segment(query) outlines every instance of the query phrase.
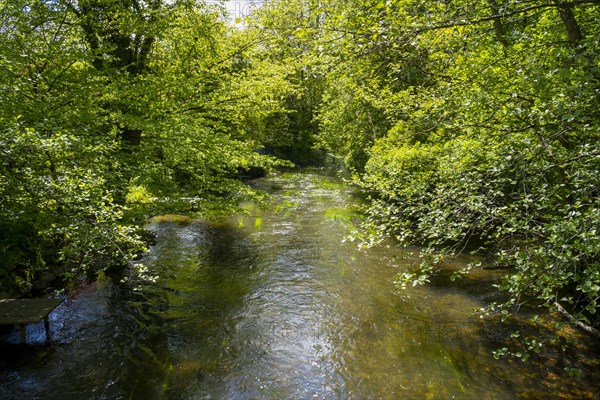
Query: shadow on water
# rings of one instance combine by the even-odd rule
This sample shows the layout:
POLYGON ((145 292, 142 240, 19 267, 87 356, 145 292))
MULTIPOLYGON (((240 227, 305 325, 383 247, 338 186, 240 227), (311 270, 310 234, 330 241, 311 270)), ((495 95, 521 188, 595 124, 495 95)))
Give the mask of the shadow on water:
MULTIPOLYGON (((392 283, 397 274, 416 262, 417 249, 400 249, 391 241, 365 251, 344 240, 358 221, 354 208, 360 201, 349 186, 319 170, 285 173, 254 183, 274 197, 265 210, 248 203, 246 215, 235 215, 219 225, 196 221, 184 223, 154 221, 147 227, 157 235, 156 243, 141 261, 147 268, 146 278, 122 282, 102 281, 83 289, 75 298, 64 303, 51 315, 52 343, 43 344, 43 327, 30 327, 28 346, 18 346, 18 332, 10 331, 0 339, 0 399, 289 399, 419 398, 500 399, 525 398, 593 398, 598 373, 596 344, 568 327, 561 328, 563 337, 526 363, 516 360, 494 360, 491 351, 516 341, 510 335, 518 329, 524 336, 540 330, 525 318, 534 311, 525 309, 523 317, 505 325, 496 319, 481 319, 471 312, 498 298, 491 285, 498 279, 498 271, 477 271, 463 280, 450 283, 443 272, 429 285, 398 292, 392 283), (571 336, 577 339, 568 352, 555 351, 571 336), (580 380, 566 376, 565 367, 582 371, 580 380)), ((555 317, 545 314, 540 321, 549 329, 555 317)), ((468 260, 456 260, 454 267, 464 265, 468 260)))
POLYGON ((249 292, 248 275, 252 270, 231 262, 232 257, 252 260, 251 247, 232 249, 240 240, 238 232, 226 226, 213 227, 197 222, 184 226, 166 223, 149 228, 157 231, 158 241, 143 261, 152 265, 152 273, 161 276, 156 283, 140 281, 125 283, 103 281, 86 288, 73 300, 68 300, 51 315, 52 340, 46 345, 39 326, 28 326, 28 346, 18 346, 18 332, 9 332, 4 338, 0 363, 0 396, 3 400, 45 398, 67 399, 86 398, 162 398, 169 383, 174 361, 179 365, 186 362, 178 357, 193 359, 197 369, 207 370, 219 363, 226 362, 222 350, 228 327, 219 322, 242 303, 243 296, 249 292), (180 350, 173 356, 172 347, 180 350))

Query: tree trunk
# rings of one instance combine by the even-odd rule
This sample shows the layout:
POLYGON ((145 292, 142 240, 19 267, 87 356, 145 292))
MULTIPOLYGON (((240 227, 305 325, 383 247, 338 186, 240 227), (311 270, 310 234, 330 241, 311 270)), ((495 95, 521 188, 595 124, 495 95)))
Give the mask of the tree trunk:
POLYGON ((579 44, 583 40, 583 35, 580 27, 574 15, 572 10, 572 6, 567 5, 558 7, 559 14, 565 26, 570 41, 575 45, 579 44))
POLYGON ((493 24, 496 37, 498 42, 502 44, 504 48, 507 48, 509 44, 506 36, 504 26, 501 19, 500 14, 500 9, 496 0, 489 0, 489 4, 491 11, 492 17, 498 17, 493 19, 493 24))

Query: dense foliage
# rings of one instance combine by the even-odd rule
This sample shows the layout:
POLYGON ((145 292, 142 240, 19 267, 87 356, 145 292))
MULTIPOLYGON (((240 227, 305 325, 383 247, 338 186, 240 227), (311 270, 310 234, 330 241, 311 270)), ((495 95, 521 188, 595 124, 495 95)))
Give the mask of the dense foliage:
MULTIPOLYGON (((299 53, 296 69, 304 68, 324 81, 315 119, 319 124, 315 143, 343 160, 357 184, 372 194, 367 211, 371 242, 390 235, 404 243, 425 245, 421 267, 401 274, 398 285, 426 283, 444 260, 467 251, 487 255, 483 267, 507 269, 499 288, 507 293, 508 302, 490 307, 514 313, 525 303, 559 309, 592 333, 597 333, 600 292, 600 200, 599 195, 600 139, 600 6, 594 1, 570 1, 564 2, 495 0, 454 2, 397 0, 352 2, 326 1, 297 1, 294 6, 277 2, 255 24, 287 44, 287 54, 299 53)), ((461 278, 469 269, 453 274, 452 279, 461 278)))
POLYGON ((278 162, 259 153, 267 119, 285 111, 285 98, 290 86, 277 66, 261 67, 260 61, 250 69, 240 62, 239 55, 251 40, 223 23, 219 10, 193 1, 118 1, 114 0, 45 1, 13 0, 0 2, 0 182, 0 249, 2 256, 0 292, 28 292, 34 282, 65 273, 73 275, 127 264, 133 255, 144 247, 138 226, 149 216, 162 211, 208 214, 231 212, 241 200, 254 194, 240 179, 257 169, 269 169, 278 162))

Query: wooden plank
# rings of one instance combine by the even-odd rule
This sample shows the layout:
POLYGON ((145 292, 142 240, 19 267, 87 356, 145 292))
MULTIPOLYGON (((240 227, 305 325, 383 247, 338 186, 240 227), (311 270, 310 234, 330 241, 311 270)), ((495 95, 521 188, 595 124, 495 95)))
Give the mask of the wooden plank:
POLYGON ((63 299, 4 299, 0 301, 0 325, 10 325, 14 324, 19 325, 23 325, 37 322, 47 317, 49 313, 53 311, 56 307, 62 303, 63 299))

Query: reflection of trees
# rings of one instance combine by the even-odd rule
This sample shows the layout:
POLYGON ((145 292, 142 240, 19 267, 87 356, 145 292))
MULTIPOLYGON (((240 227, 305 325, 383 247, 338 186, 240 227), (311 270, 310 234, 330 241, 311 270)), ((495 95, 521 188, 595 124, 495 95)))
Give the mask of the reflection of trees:
MULTIPOLYGON (((159 398, 164 382, 170 376, 172 368, 182 361, 186 354, 196 354, 198 369, 216 367, 228 357, 234 357, 236 349, 231 342, 236 333, 231 321, 251 288, 250 269, 244 261, 255 259, 252 246, 237 246, 242 239, 234 229, 225 225, 214 226, 196 223, 185 226, 170 225, 159 225, 157 243, 143 262, 153 273, 161 276, 157 284, 146 284, 137 292, 124 288, 109 298, 108 315, 112 315, 115 332, 113 343, 120 362, 124 367, 115 372, 121 389, 134 397, 159 398), (224 347, 229 354, 224 356, 224 347)), ((192 379, 192 375, 170 377, 175 388, 187 383, 179 380, 192 379)))

